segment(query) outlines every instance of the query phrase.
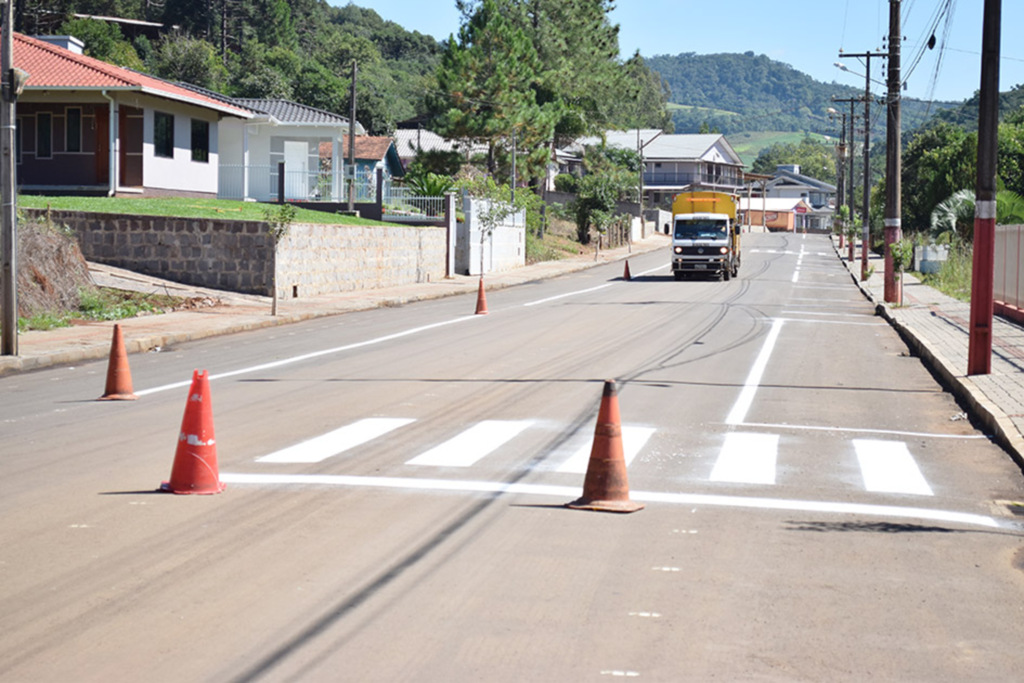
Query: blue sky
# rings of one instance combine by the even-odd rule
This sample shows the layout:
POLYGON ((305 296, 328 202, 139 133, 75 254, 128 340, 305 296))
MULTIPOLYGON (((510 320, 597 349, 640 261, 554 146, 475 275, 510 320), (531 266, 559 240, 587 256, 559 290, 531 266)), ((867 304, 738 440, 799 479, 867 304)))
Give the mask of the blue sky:
MULTIPOLYGON (((882 37, 888 33, 889 0, 790 0, 782 4, 759 0, 733 0, 719 4, 703 0, 619 0, 611 19, 620 25, 620 49, 625 59, 638 50, 645 57, 662 54, 740 52, 752 51, 786 63, 818 80, 863 87, 865 70, 855 59, 843 60, 857 76, 834 67, 840 48, 852 54, 883 50, 882 37)), ((924 99, 961 100, 970 97, 980 84, 980 52, 984 0, 952 0, 954 18, 944 41, 944 21, 938 24, 936 49, 925 53, 912 74, 905 71, 920 45, 926 43, 938 9, 949 0, 902 0, 905 43, 902 58, 908 96, 924 99), (940 45, 945 47, 939 64, 940 45)), ((372 10, 405 28, 443 39, 458 31, 459 17, 454 0, 359 0, 352 3, 372 10)), ((1024 82, 1024 41, 1009 39, 1024 27, 1024 1, 1002 0, 1001 90, 1024 82)), ((884 81, 883 61, 871 59, 872 76, 884 81)), ((885 87, 875 84, 874 91, 879 95, 885 87)), ((335 5, 348 4, 342 0, 328 0, 335 5)))

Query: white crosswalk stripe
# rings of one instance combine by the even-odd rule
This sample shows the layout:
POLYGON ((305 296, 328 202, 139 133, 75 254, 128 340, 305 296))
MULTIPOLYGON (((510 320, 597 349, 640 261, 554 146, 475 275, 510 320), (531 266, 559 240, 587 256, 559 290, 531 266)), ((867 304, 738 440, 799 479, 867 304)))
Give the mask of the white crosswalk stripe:
POLYGON ((516 436, 531 425, 534 421, 510 421, 488 420, 480 422, 447 441, 406 462, 410 465, 453 467, 467 467, 471 466, 516 436))
POLYGON ((361 445, 415 421, 411 419, 399 418, 366 418, 333 431, 256 459, 258 462, 271 463, 317 463, 361 445))
POLYGON ((861 439, 854 439, 854 443, 866 490, 874 492, 897 493, 931 496, 933 492, 920 471, 905 443, 901 442, 861 439))
MULTIPOLYGON (((624 425, 622 429, 623 453, 627 467, 644 447, 652 435, 657 431, 653 428, 624 425)), ((573 473, 582 474, 586 473, 592 448, 592 441, 581 445, 555 470, 564 473, 573 473)))
POLYGON ((774 434, 742 433, 732 432, 727 434, 723 447, 710 476, 710 481, 723 482, 759 484, 776 484, 776 464, 779 436, 774 434))

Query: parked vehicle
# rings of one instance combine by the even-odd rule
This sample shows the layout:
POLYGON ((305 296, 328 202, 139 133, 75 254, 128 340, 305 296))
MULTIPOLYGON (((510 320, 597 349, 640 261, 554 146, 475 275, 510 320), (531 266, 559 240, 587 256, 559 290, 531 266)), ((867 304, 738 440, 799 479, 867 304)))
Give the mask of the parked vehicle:
POLYGON ((703 274, 728 280, 737 275, 741 262, 740 239, 740 227, 736 222, 738 201, 735 196, 725 193, 705 191, 679 193, 674 197, 672 208, 673 217, 672 268, 675 279, 680 280, 688 274, 703 274))

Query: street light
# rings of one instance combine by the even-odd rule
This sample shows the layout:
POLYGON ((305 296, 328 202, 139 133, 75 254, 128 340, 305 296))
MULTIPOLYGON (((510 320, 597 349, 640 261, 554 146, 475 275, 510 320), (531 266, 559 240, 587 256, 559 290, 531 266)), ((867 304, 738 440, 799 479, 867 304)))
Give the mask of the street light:
MULTIPOLYGON (((837 62, 833 65, 843 71, 855 76, 862 78, 867 78, 864 74, 859 73, 851 70, 843 64, 839 62, 837 62)), ((868 78, 871 82, 875 83, 875 84, 887 87, 886 83, 879 81, 873 78, 868 78)))

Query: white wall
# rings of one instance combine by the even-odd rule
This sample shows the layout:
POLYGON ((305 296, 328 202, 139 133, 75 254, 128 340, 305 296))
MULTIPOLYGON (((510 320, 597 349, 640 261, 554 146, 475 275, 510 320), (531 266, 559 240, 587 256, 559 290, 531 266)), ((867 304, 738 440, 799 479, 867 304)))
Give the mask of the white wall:
POLYGON ((146 104, 144 112, 143 155, 143 183, 146 188, 176 190, 216 194, 218 190, 218 128, 217 113, 168 100, 159 100, 146 104), (154 111, 160 111, 174 116, 174 149, 173 158, 155 157, 154 152, 154 111), (193 118, 207 121, 209 125, 209 157, 207 162, 193 162, 191 156, 191 122, 193 118))
POLYGON ((465 197, 463 200, 464 222, 458 224, 455 271, 462 274, 481 275, 481 246, 483 250, 483 273, 506 271, 525 265, 525 212, 521 211, 509 217, 481 241, 481 225, 480 214, 488 209, 489 201, 465 197))

